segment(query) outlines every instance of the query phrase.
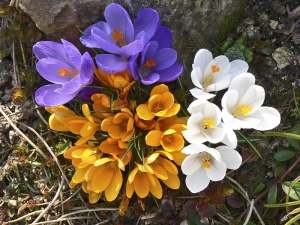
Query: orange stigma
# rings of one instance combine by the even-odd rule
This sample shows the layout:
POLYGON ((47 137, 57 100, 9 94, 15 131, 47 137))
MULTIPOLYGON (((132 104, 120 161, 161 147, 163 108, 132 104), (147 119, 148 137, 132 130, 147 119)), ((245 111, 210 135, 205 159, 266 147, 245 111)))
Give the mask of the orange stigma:
POLYGON ((75 76, 79 74, 79 71, 76 69, 72 69, 74 70, 70 72, 65 68, 61 68, 63 69, 58 70, 58 74, 61 76, 68 76, 72 78, 76 77, 75 76))
POLYGON ((156 65, 156 64, 153 58, 150 58, 150 59, 146 61, 145 66, 150 67, 152 67, 156 65))
POLYGON ((119 42, 121 48, 122 47, 125 45, 126 45, 126 41, 124 40, 123 40, 125 36, 125 34, 122 34, 120 30, 114 30, 112 36, 112 37, 115 42, 119 42))
POLYGON ((214 73, 221 71, 220 70, 220 68, 215 65, 214 64, 211 68, 213 74, 214 73))

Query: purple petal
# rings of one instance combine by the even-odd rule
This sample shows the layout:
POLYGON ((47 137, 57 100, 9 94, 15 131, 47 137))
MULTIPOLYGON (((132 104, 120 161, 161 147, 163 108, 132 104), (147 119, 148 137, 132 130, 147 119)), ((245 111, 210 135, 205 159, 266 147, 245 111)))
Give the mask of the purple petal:
POLYGON ((140 64, 141 68, 145 63, 148 60, 153 57, 154 57, 155 53, 156 53, 158 45, 158 43, 154 41, 149 41, 151 42, 148 42, 141 53, 141 66, 140 64))
POLYGON ((126 45, 121 48, 122 54, 122 55, 126 57, 127 56, 131 56, 136 54, 142 51, 144 47, 144 39, 145 33, 142 31, 136 38, 135 40, 127 45, 126 45))
POLYGON ((101 21, 97 23, 92 25, 85 30, 84 32, 84 36, 80 37, 80 41, 83 42, 81 43, 87 47, 92 48, 99 48, 99 47, 94 40, 91 32, 93 30, 91 29, 95 27, 101 30, 107 34, 108 36, 111 32, 111 31, 107 23, 102 21, 101 21))
POLYGON ((101 48, 110 53, 119 54, 121 54, 121 50, 120 47, 118 47, 111 37, 105 32, 104 31, 99 29, 95 27, 93 27, 91 33, 92 33, 92 37, 99 48, 101 48))
POLYGON ((169 28, 165 26, 160 26, 157 30, 153 37, 152 36, 151 41, 155 41, 158 42, 159 46, 158 47, 159 49, 164 48, 171 48, 172 46, 172 34, 169 28))
POLYGON ((171 66, 163 70, 157 71, 156 72, 160 74, 160 77, 159 82, 170 82, 175 80, 182 74, 183 68, 182 64, 176 62, 171 66))
POLYGON ((128 61, 122 57, 117 56, 112 54, 99 54, 95 56, 96 62, 98 67, 105 72, 110 74, 123 71, 126 70, 128 61))
POLYGON ((158 50, 154 56, 154 60, 156 64, 157 65, 152 68, 154 70, 160 70, 165 69, 173 65, 177 58, 177 53, 174 49, 170 48, 166 48, 158 50))
POLYGON ((35 93, 35 99, 38 105, 50 107, 52 106, 56 106, 64 104, 68 102, 74 98, 77 94, 78 93, 76 93, 69 95, 63 94, 65 95, 63 95, 56 92, 54 91, 61 87, 61 85, 57 84, 49 84, 51 85, 46 85, 39 88, 35 93))
POLYGON ((141 32, 142 31, 146 32, 145 33, 145 43, 146 43, 152 38, 160 23, 160 19, 158 14, 157 11, 154 10, 150 8, 146 8, 139 11, 133 25, 134 29, 135 36, 141 32))
POLYGON ((86 85, 90 84, 93 78, 94 72, 94 64, 93 60, 88 52, 85 52, 81 59, 81 61, 80 76, 82 85, 86 85))
MULTIPOLYGON (((87 87, 83 89, 78 93, 78 97, 83 101, 88 102, 92 102, 91 100, 91 96, 96 93, 101 93, 101 92, 100 88, 89 87, 87 87)), ((98 86, 100 87, 100 84, 95 78, 91 84, 93 86, 98 86)))
POLYGON ((139 55, 140 54, 137 54, 133 56, 129 59, 128 64, 128 69, 134 79, 137 80, 139 79, 138 67, 137 63, 137 59, 139 55))
POLYGON ((146 85, 149 85, 154 83, 159 80, 160 76, 158 73, 150 73, 150 74, 144 77, 142 76, 140 76, 141 80, 142 83, 146 85))
POLYGON ((50 41, 43 41, 36 43, 33 47, 33 51, 38 59, 49 58, 53 58, 66 63, 70 63, 71 62, 67 61, 68 57, 67 53, 65 49, 62 44, 56 42, 50 41))
POLYGON ((56 92, 62 94, 62 95, 67 94, 67 95, 75 93, 77 93, 82 89, 82 85, 81 81, 80 76, 77 76, 73 78, 73 79, 68 82, 64 84, 63 84, 61 88, 56 90, 56 92))
POLYGON ((77 48, 71 43, 67 41, 62 39, 62 42, 65 49, 69 57, 71 62, 73 62, 74 66, 79 70, 80 70, 81 58, 81 54, 77 48))
POLYGON ((133 25, 131 20, 126 10, 121 6, 117 4, 113 3, 110 3, 106 8, 104 14, 106 20, 112 32, 115 30, 120 30, 122 34, 125 34, 125 39, 127 44, 132 42, 134 39, 134 34, 133 25))
POLYGON ((70 81, 72 78, 69 76, 62 76, 57 72, 60 70, 64 68, 71 73, 75 71, 76 69, 71 67, 69 64, 66 64, 56 59, 50 58, 44 58, 40 60, 39 60, 37 64, 36 63, 36 68, 40 75, 45 79, 53 83, 59 84, 63 84, 70 81))

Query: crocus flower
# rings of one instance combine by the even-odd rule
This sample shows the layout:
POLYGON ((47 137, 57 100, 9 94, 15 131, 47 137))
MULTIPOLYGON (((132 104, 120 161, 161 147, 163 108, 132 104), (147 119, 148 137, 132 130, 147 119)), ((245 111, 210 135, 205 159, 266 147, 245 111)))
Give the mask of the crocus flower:
POLYGON ((39 60, 36 66, 36 69, 43 78, 53 83, 51 84, 40 87, 35 93, 35 98, 38 105, 45 106, 55 106, 65 104, 74 98, 83 88, 83 86, 89 85, 92 81, 94 72, 94 64, 92 58, 87 52, 82 55, 75 46, 66 40, 62 40, 62 44, 50 41, 45 41, 39 42, 33 46, 33 51, 39 60))
POLYGON ((61 131, 69 131, 68 124, 69 120, 67 119, 73 116, 76 116, 75 112, 74 112, 68 108, 62 105, 58 106, 50 107, 45 107, 45 110, 52 114, 49 118, 49 126, 52 130, 61 131))
POLYGON ((210 181, 218 181, 224 178, 226 173, 226 169, 237 169, 241 165, 242 159, 239 153, 233 149, 229 147, 225 146, 221 146, 214 148, 210 148, 202 144, 190 144, 181 151, 184 153, 189 154, 184 160, 181 166, 182 172, 187 175, 186 180, 186 185, 192 193, 196 193, 201 191, 207 187, 210 181))
POLYGON ((280 122, 280 116, 279 112, 275 109, 271 107, 261 107, 264 101, 265 97, 265 92, 262 86, 255 85, 255 78, 252 74, 248 73, 243 73, 232 80, 228 90, 224 95, 222 99, 222 119, 227 126, 235 130, 238 130, 242 128, 254 129, 263 131, 272 129, 277 126, 280 122))
POLYGON ((191 75, 192 83, 197 87, 190 90, 191 94, 196 98, 201 99, 210 99, 216 95, 209 93, 225 89, 229 86, 231 80, 236 76, 247 71, 248 69, 248 65, 245 61, 241 60, 236 60, 229 62, 228 58, 223 55, 213 58, 212 53, 205 49, 200 49, 196 54, 194 60, 193 69, 191 75))
POLYGON ((126 10, 121 6, 112 2, 105 8, 104 16, 107 22, 99 22, 91 26, 84 31, 84 36, 80 38, 81 42, 88 47, 95 48, 100 48, 111 54, 100 54, 95 56, 98 67, 102 70, 108 73, 113 73, 123 71, 127 68, 127 63, 131 56, 141 52, 144 46, 153 36, 160 22, 159 14, 155 10, 148 8, 143 9, 139 11, 133 24, 126 10))

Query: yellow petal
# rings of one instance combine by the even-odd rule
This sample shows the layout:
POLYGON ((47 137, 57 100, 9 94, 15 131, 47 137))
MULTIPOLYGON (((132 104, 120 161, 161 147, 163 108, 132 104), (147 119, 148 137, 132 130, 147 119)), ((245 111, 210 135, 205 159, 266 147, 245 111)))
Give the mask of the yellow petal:
POLYGON ((85 181, 87 181, 87 182, 91 180, 95 175, 98 170, 98 167, 97 166, 93 166, 89 168, 89 169, 86 173, 84 177, 85 181))
POLYGON ((114 161, 114 159, 110 158, 101 158, 97 160, 94 164, 94 166, 99 166, 111 161, 114 161))
POLYGON ((64 125, 64 124, 57 120, 57 117, 56 119, 55 114, 54 114, 50 116, 49 119, 49 126, 52 130, 61 131, 69 131, 69 128, 64 125))
POLYGON ((136 166, 130 173, 128 177, 128 182, 131 183, 132 183, 136 175, 136 174, 139 170, 136 166))
POLYGON ((103 192, 97 193, 92 191, 90 192, 89 193, 89 202, 92 204, 96 203, 101 197, 102 193, 103 192))
POLYGON ((162 182, 170 188, 173 189, 178 189, 180 186, 180 180, 178 176, 174 174, 170 173, 168 173, 168 177, 170 177, 166 180, 162 180, 162 182))
POLYGON ((152 168, 156 177, 162 180, 164 180, 168 179, 168 175, 165 169, 157 163, 153 163, 152 165, 151 163, 151 168, 152 168))
POLYGON ((161 145, 160 142, 163 132, 162 132, 158 130, 153 130, 151 131, 147 134, 145 138, 146 144, 153 147, 157 147, 161 145))
POLYGON ((131 198, 134 192, 134 184, 129 182, 127 179, 126 186, 126 196, 129 198, 131 198))
POLYGON ((100 166, 99 165, 98 170, 92 179, 91 184, 92 190, 95 192, 99 192, 97 193, 104 191, 107 187, 111 181, 112 178, 114 173, 113 174, 113 170, 111 168, 107 168, 104 164, 104 166, 100 166))
POLYGON ((138 117, 144 120, 150 120, 154 118, 155 117, 154 113, 150 111, 147 104, 141 104, 136 108, 136 112, 138 116, 138 117))
POLYGON ((137 195, 141 198, 145 198, 149 193, 149 182, 146 174, 148 173, 138 172, 135 177, 133 182, 134 186, 134 189, 137 195))
POLYGON ((107 201, 111 201, 115 200, 118 195, 122 185, 123 179, 121 171, 118 168, 115 172, 113 177, 110 183, 106 189, 105 190, 105 196, 107 201))
POLYGON ((113 125, 108 128, 108 132, 111 137, 115 139, 120 139, 126 136, 127 132, 125 128, 124 130, 124 127, 117 125, 113 125))
POLYGON ((183 161, 183 160, 188 156, 180 151, 174 151, 169 153, 172 154, 172 155, 174 159, 173 159, 175 163, 179 166, 181 166, 181 165, 183 161))
POLYGON ((76 170, 72 178, 72 181, 75 183, 79 183, 83 181, 86 173, 89 169, 91 167, 84 167, 86 168, 76 169, 76 170))
POLYGON ((104 153, 107 153, 113 155, 117 155, 123 153, 124 153, 126 146, 125 144, 125 148, 121 148, 120 149, 118 140, 111 138, 107 138, 105 141, 101 142, 100 147, 99 145, 100 150, 104 153))
POLYGON ((158 180, 154 175, 147 173, 147 174, 149 181, 149 190, 156 198, 160 199, 162 196, 162 189, 161 185, 158 180))
POLYGON ((145 161, 146 161, 147 164, 149 164, 155 161, 159 155, 159 154, 160 153, 156 152, 147 157, 145 161))
POLYGON ((80 135, 83 137, 86 137, 93 136, 96 131, 98 130, 96 126, 94 126, 96 125, 89 122, 87 122, 87 124, 86 122, 80 131, 80 135))
POLYGON ((180 104, 174 103, 171 108, 168 109, 164 116, 165 117, 167 117, 175 115, 179 112, 180 108, 180 104))
POLYGON ((77 184, 78 183, 75 183, 71 180, 69 184, 69 186, 72 190, 77 184))
POLYGON ((171 162, 167 159, 161 157, 160 156, 158 160, 159 162, 168 173, 177 174, 178 174, 178 170, 176 166, 171 162))
POLYGON ((183 136, 177 133, 174 133, 170 135, 166 135, 162 137, 162 139, 161 143, 164 150, 168 151, 168 152, 181 150, 184 146, 184 141, 183 136))
POLYGON ((94 164, 96 160, 100 158, 101 156, 102 155, 97 153, 100 152, 97 148, 95 149, 87 149, 83 152, 82 157, 82 161, 90 164, 94 164))
POLYGON ((160 85, 155 86, 152 90, 150 94, 150 96, 157 94, 163 94, 165 92, 169 92, 169 90, 168 86, 164 84, 160 84, 160 85))
POLYGON ((101 126, 101 130, 107 132, 110 126, 111 127, 113 124, 114 126, 113 120, 114 116, 111 116, 107 118, 102 121, 101 126))

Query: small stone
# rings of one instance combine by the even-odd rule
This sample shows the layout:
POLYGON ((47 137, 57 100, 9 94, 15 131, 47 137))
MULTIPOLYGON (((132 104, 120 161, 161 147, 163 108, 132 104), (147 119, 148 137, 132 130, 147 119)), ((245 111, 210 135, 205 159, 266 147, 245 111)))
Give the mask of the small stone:
POLYGON ((286 47, 279 47, 273 53, 272 55, 273 59, 276 61, 278 69, 282 69, 291 64, 294 58, 294 55, 292 51, 286 47))
POLYGON ((269 25, 272 29, 276 29, 278 25, 278 21, 272 20, 271 20, 269 24, 269 25))
POLYGON ((260 40, 261 38, 261 34, 259 32, 259 28, 257 27, 252 26, 254 25, 250 25, 246 28, 246 32, 249 39, 253 39, 260 40))
POLYGON ((8 205, 11 206, 15 207, 17 204, 17 200, 8 200, 8 205))
POLYGON ((8 80, 8 78, 12 76, 13 72, 13 70, 12 63, 9 61, 4 59, 0 61, 0 87, 6 84, 8 80))

